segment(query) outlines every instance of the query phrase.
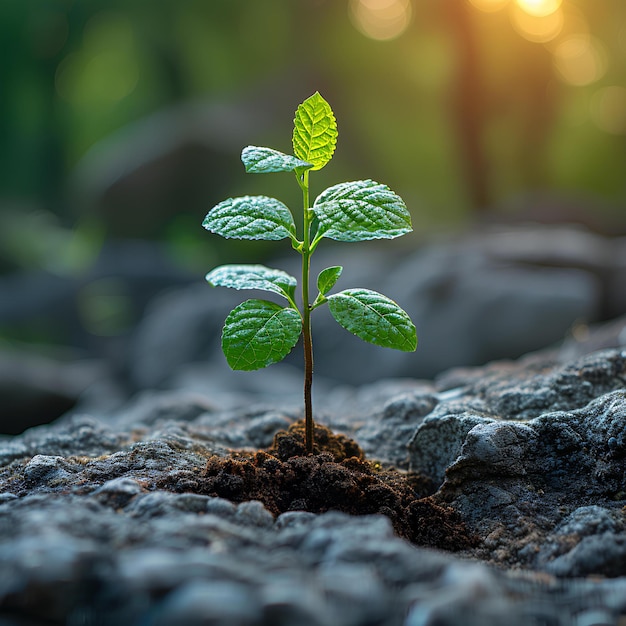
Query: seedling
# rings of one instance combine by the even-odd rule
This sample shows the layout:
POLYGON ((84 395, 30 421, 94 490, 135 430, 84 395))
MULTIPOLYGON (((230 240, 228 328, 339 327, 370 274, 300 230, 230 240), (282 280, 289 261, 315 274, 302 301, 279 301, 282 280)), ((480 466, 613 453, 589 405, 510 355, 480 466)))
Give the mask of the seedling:
POLYGON ((259 265, 223 265, 212 270, 205 276, 210 285, 272 292, 287 300, 285 306, 267 300, 249 299, 234 308, 226 318, 222 334, 222 349, 230 367, 235 370, 256 370, 282 360, 292 349, 302 334, 304 355, 305 446, 308 453, 313 451, 314 429, 312 406, 313 357, 310 312, 326 303, 334 319, 345 329, 364 340, 380 346, 413 352, 417 346, 416 330, 408 314, 391 299, 372 290, 355 288, 328 295, 343 271, 341 266, 332 266, 321 271, 317 278, 317 296, 310 302, 310 259, 323 237, 345 242, 395 238, 412 231, 410 215, 402 199, 386 186, 370 180, 346 182, 329 187, 310 204, 309 183, 310 172, 319 170, 331 160, 336 146, 338 132, 335 117, 329 104, 316 92, 299 106, 295 114, 293 136, 294 157, 266 147, 249 146, 243 149, 241 157, 247 173, 293 172, 302 191, 303 205, 302 233, 299 239, 291 210, 280 201, 267 196, 246 196, 227 199, 211 209, 202 223, 205 229, 227 238, 262 240, 290 239, 292 246, 302 257, 301 291, 301 308, 296 302, 297 279, 283 271, 259 265))

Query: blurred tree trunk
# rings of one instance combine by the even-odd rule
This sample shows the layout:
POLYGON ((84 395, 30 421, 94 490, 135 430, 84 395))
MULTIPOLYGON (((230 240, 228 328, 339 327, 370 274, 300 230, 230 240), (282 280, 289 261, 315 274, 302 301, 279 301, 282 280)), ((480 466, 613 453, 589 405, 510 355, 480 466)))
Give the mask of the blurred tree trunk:
POLYGON ((486 107, 485 87, 482 75, 478 48, 475 33, 472 27, 468 4, 464 1, 454 0, 443 0, 441 5, 444 18, 448 25, 457 48, 456 79, 451 96, 451 108, 459 142, 459 148, 466 177, 468 192, 473 209, 478 212, 483 212, 490 206, 493 200, 490 189, 487 157, 482 141, 485 131, 487 114, 486 107))
POLYGON ((443 0, 441 6, 443 15, 456 46, 456 78, 451 95, 451 115, 454 124, 470 202, 475 212, 486 212, 497 200, 498 176, 508 176, 523 190, 543 188, 548 184, 546 177, 545 147, 553 127, 559 102, 557 91, 550 87, 553 77, 550 52, 542 45, 528 41, 513 31, 511 45, 514 53, 510 60, 510 71, 495 84, 489 84, 483 72, 483 64, 489 61, 480 57, 483 50, 477 38, 476 19, 490 19, 490 16, 475 12, 467 2, 458 0, 443 0), (500 160, 502 154, 488 154, 485 139, 497 116, 509 118, 509 145, 506 151, 510 154, 509 162, 500 160))

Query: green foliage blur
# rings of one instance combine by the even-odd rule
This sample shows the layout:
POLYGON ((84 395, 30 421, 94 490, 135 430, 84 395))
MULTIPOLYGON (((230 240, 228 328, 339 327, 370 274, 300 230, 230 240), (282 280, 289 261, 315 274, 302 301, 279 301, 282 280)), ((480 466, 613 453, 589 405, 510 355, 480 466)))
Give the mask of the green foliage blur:
MULTIPOLYGON (((238 156, 245 144, 271 145, 288 152, 289 117, 303 98, 317 90, 331 103, 340 121, 340 140, 332 171, 319 176, 320 190, 337 181, 369 177, 384 181, 408 202, 417 234, 464 224, 485 211, 510 212, 517 199, 537 190, 582 202, 590 212, 623 218, 626 188, 626 3, 622 0, 566 0, 556 3, 561 21, 557 35, 541 34, 548 17, 527 25, 523 2, 502 0, 2 0, 0 8, 0 272, 39 266, 57 272, 81 272, 97 255, 100 246, 110 238, 146 238, 160 241, 177 264, 200 269, 220 261, 221 252, 199 226, 206 211, 226 194, 265 193, 298 202, 286 179, 283 192, 273 183, 246 177, 238 156)), ((261 258, 269 250, 261 244, 251 252, 261 258)), ((239 261, 251 260, 242 249, 239 261)))

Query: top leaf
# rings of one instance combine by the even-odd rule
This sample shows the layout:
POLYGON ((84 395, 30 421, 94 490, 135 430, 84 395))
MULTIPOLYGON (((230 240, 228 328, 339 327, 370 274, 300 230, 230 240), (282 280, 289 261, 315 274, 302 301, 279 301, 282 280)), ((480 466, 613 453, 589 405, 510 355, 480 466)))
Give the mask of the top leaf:
POLYGON ((312 164, 301 160, 293 156, 265 147, 248 146, 242 150, 241 159, 245 167, 247 173, 270 173, 288 171, 294 171, 297 169, 310 169, 312 164))
POLYGON ((313 165, 312 170, 318 170, 325 166, 331 159, 335 150, 338 132, 335 117, 330 106, 319 93, 315 92, 312 96, 305 100, 297 109, 294 120, 293 143, 294 153, 297 158, 313 165))

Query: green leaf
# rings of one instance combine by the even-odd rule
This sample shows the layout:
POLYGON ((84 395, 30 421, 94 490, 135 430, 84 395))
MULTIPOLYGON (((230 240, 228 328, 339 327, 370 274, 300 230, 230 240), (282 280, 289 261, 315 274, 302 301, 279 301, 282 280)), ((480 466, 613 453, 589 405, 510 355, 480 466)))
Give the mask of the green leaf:
POLYGON ((335 149, 338 134, 336 120, 330 106, 319 93, 315 92, 312 96, 305 100, 297 109, 294 120, 293 143, 294 153, 297 158, 313 165, 312 170, 318 170, 325 166, 332 158, 335 149))
POLYGON ((330 289, 334 286, 342 272, 343 268, 342 266, 334 266, 323 269, 319 274, 317 280, 317 286, 319 291, 322 295, 326 295, 330 289))
POLYGON ((260 265, 241 264, 243 265, 225 265, 217 267, 206 275, 206 280, 213 286, 220 286, 238 289, 255 289, 273 292, 287 298, 292 297, 298 280, 285 272, 260 265))
POLYGON ((319 220, 320 225, 316 236, 334 239, 339 241, 350 242, 383 238, 388 239, 395 238, 410 232, 412 228, 410 215, 402 199, 385 185, 369 180, 342 183, 328 188, 317 197, 312 208, 319 220))
POLYGON ((328 303, 331 314, 342 327, 364 340, 377 345, 405 351, 414 351, 417 346, 417 338, 415 328, 407 313, 392 300, 377 292, 365 289, 348 289, 328 297, 328 303))
POLYGON ((282 203, 276 199, 264 196, 245 196, 234 198, 230 198, 213 207, 206 216, 202 224, 205 229, 226 238, 276 240, 295 236, 295 224, 290 210, 282 203))
POLYGON ((270 301, 251 299, 245 301, 233 309, 225 320, 222 335, 222 349, 230 367, 235 370, 256 370, 282 360, 297 343, 302 327, 302 322, 299 312, 293 308, 283 307, 270 301))
POLYGON ((247 173, 270 173, 288 171, 294 171, 297 169, 310 169, 312 165, 293 156, 265 147, 248 146, 242 150, 241 159, 244 164, 247 173))

